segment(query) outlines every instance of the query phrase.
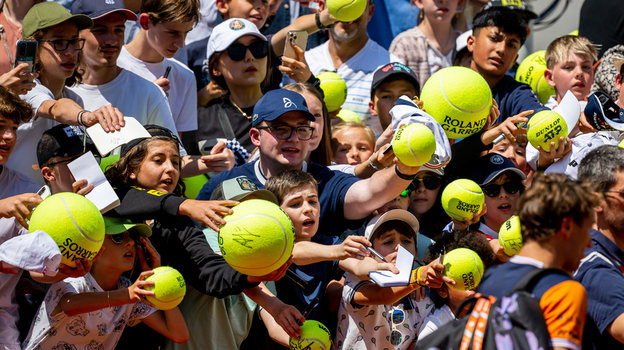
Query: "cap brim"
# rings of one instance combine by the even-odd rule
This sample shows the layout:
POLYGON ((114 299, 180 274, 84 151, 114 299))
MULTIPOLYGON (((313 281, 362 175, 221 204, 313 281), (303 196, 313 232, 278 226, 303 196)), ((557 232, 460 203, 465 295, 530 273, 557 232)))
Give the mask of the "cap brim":
POLYGON ((419 224, 418 220, 414 215, 407 211, 402 209, 394 209, 382 214, 377 216, 370 220, 366 227, 365 232, 365 237, 370 240, 372 235, 377 229, 380 226, 384 223, 393 220, 399 220, 405 222, 412 227, 415 233, 416 237, 413 239, 417 239, 419 228, 419 224))
POLYGON ((127 231, 131 230, 136 232, 140 234, 141 236, 146 237, 150 237, 152 234, 151 228, 148 225, 140 223, 120 223, 118 222, 112 223, 107 219, 105 219, 106 226, 105 229, 105 233, 111 235, 118 234, 127 231))
POLYGON ((94 20, 99 19, 113 13, 120 12, 125 16, 127 20, 135 21, 139 18, 138 17, 133 11, 126 9, 121 8, 117 9, 113 9, 102 14, 100 14, 94 17, 90 17, 94 20))
POLYGON ((416 78, 404 72, 393 72, 374 83, 371 87, 371 91, 375 90, 384 83, 393 78, 400 77, 408 81, 416 88, 417 92, 420 90, 420 86, 416 78))
POLYGON ((561 115, 564 119, 566 123, 568 130, 568 137, 579 120, 581 111, 580 105, 576 97, 568 90, 557 107, 554 108, 553 111, 561 115))
POLYGON ((77 15, 73 15, 68 19, 73 21, 75 22, 77 26, 79 31, 85 29, 90 28, 93 26, 93 22, 91 18, 85 15, 81 14, 75 14, 77 15))
POLYGON ((524 180, 526 179, 526 174, 521 170, 513 166, 510 166, 510 167, 498 170, 492 173, 486 178, 484 182, 479 185, 481 186, 486 185, 494 179, 503 173, 507 171, 510 171, 515 173, 520 176, 521 179, 524 180))
POLYGON ((261 189, 259 190, 252 191, 250 192, 246 192, 236 196, 230 198, 230 200, 241 201, 252 195, 259 199, 261 199, 269 201, 278 205, 279 205, 278 201, 275 195, 271 192, 267 190, 261 189))

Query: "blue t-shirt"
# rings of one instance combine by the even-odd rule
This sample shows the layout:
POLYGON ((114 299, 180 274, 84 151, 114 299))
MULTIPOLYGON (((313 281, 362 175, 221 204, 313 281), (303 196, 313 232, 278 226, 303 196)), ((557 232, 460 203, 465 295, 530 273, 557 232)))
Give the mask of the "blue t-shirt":
POLYGON ((501 114, 500 115, 497 121, 498 124, 506 119, 526 110, 534 110, 534 113, 548 109, 541 104, 535 94, 527 84, 521 83, 506 74, 501 81, 492 88, 492 94, 498 105, 501 114))
MULTIPOLYGON (((337 171, 333 171, 324 166, 316 164, 304 164, 304 170, 314 177, 318 183, 319 201, 321 210, 320 217, 320 224, 316 235, 323 235, 338 236, 347 229, 352 228, 357 228, 362 224, 363 220, 348 220, 344 219, 344 199, 348 190, 353 184, 359 180, 357 177, 337 171)), ((213 191, 219 184, 225 180, 241 176, 245 176, 252 180, 259 188, 263 188, 266 180, 259 167, 259 161, 254 162, 235 167, 229 171, 220 173, 210 179, 203 187, 197 197, 198 200, 209 200, 213 191)))
POLYGON ((624 251, 608 238, 598 231, 592 230, 591 234, 593 246, 586 250, 586 256, 575 275, 575 279, 581 283, 587 291, 588 305, 587 316, 583 339, 583 349, 624 349, 624 345, 613 338, 607 331, 608 326, 619 316, 624 313, 624 274, 620 267, 624 262, 624 251))

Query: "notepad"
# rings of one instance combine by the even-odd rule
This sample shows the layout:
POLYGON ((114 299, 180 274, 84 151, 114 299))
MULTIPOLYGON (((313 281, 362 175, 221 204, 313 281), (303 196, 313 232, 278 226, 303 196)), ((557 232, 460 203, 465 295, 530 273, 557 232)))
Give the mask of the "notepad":
POLYGON ((408 250, 401 246, 399 246, 396 261, 396 266, 399 270, 399 274, 395 274, 389 271, 373 271, 369 272, 369 277, 377 284, 382 287, 405 286, 409 284, 412 268, 414 261, 414 257, 408 250))
POLYGON ((149 132, 134 118, 130 117, 124 117, 124 127, 117 131, 109 132, 105 132, 101 125, 98 123, 86 129, 86 131, 95 145, 101 156, 105 156, 116 148, 135 139, 144 138, 149 138, 150 136, 149 132))
POLYGON ((96 160, 91 152, 88 152, 68 164, 69 169, 76 180, 86 179, 89 185, 93 183, 94 187, 90 192, 85 195, 85 197, 95 204, 102 214, 103 214, 113 208, 117 207, 120 203, 119 199, 112 187, 105 177, 96 160))

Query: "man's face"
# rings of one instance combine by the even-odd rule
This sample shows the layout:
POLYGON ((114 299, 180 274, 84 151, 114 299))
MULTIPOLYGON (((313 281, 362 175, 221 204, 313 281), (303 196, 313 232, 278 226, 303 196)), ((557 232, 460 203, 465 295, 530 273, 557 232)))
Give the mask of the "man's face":
POLYGON ((172 58, 178 50, 184 47, 184 41, 187 34, 194 26, 194 22, 171 22, 155 24, 149 19, 148 30, 146 35, 149 45, 162 56, 166 58, 172 58))
POLYGON ((619 92, 619 97, 617 101, 616 101, 619 106, 623 108, 624 108, 624 74, 621 73, 616 76, 615 84, 616 88, 619 92))
POLYGON ((518 51, 521 46, 521 40, 516 34, 504 33, 501 28, 495 27, 484 27, 476 30, 476 36, 472 35, 467 39, 468 49, 472 54, 472 59, 471 68, 486 77, 502 77, 516 61, 518 51))
POLYGON ((616 173, 617 182, 612 186, 607 191, 604 195, 605 199, 602 203, 598 215, 603 217, 601 219, 613 235, 624 235, 624 210, 624 170, 620 169, 616 173), (622 191, 620 192, 611 192, 609 191, 622 191))
POLYGON ((555 64, 552 70, 548 70, 545 76, 548 84, 555 88, 558 97, 563 97, 568 90, 572 92, 579 101, 583 101, 589 93, 594 80, 594 73, 592 60, 586 57, 573 53, 571 53, 563 62, 559 62, 555 64))
POLYGON ((124 34, 126 18, 122 13, 117 12, 110 14, 98 19, 94 20, 94 26, 89 29, 81 30, 80 37, 85 39, 85 45, 82 52, 82 61, 84 65, 89 68, 100 67, 115 67, 121 48, 124 43, 124 34))
POLYGON ((296 131, 293 131, 287 140, 279 140, 271 129, 262 129, 263 127, 282 126, 289 126, 293 127, 302 126, 309 126, 310 122, 302 113, 294 111, 288 112, 273 121, 264 121, 257 128, 252 128, 250 132, 252 140, 255 146, 259 147, 261 160, 280 166, 284 166, 290 168, 297 168, 301 166, 307 155, 310 145, 310 140, 303 141, 299 139, 296 131))
POLYGON ((16 136, 18 125, 19 124, 0 115, 0 165, 5 164, 8 160, 16 141, 16 136))
POLYGON ((412 84, 405 80, 400 79, 381 84, 375 91, 373 97, 373 102, 371 112, 373 116, 378 116, 382 127, 384 131, 391 122, 391 117, 389 111, 393 107, 400 96, 405 95, 411 98, 417 97, 417 93, 416 89, 412 84))
POLYGON ((374 4, 369 4, 367 8, 359 18, 350 22, 337 22, 330 27, 330 34, 333 39, 338 42, 346 42, 367 37, 367 25, 372 17, 374 10, 374 4))

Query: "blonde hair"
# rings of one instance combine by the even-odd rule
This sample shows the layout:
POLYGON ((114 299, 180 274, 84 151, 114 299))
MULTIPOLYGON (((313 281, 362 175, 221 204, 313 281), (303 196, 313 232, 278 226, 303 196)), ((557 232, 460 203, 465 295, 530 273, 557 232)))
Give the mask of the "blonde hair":
POLYGON ((597 60, 597 50, 595 45, 590 40, 585 37, 579 36, 565 35, 553 40, 548 46, 545 54, 546 64, 549 69, 554 69, 555 64, 563 62, 572 54, 576 54, 585 58, 593 62, 597 60))
POLYGON ((335 152, 338 145, 338 142, 336 137, 339 133, 351 128, 359 128, 365 131, 368 140, 373 147, 375 146, 376 138, 373 130, 369 127, 362 123, 358 122, 354 122, 350 121, 351 122, 341 122, 333 126, 331 130, 332 140, 332 150, 335 152))

